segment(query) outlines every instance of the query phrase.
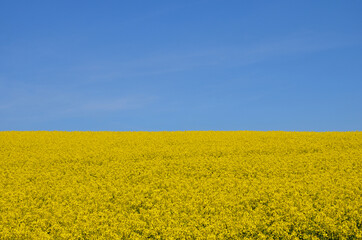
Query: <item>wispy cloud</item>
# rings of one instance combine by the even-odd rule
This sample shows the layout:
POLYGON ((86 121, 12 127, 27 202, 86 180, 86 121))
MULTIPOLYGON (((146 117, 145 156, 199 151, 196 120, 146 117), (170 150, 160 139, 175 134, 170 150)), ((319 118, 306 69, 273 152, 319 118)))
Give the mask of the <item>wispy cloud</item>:
POLYGON ((149 105, 153 103, 157 98, 153 96, 126 96, 126 97, 106 99, 89 99, 81 103, 71 107, 70 109, 67 109, 67 112, 89 113, 106 112, 114 112, 128 110, 133 110, 142 108, 149 105))
POLYGON ((122 78, 143 77, 190 71, 201 68, 213 67, 234 67, 248 65, 266 61, 271 61, 277 57, 291 57, 304 54, 311 54, 355 44, 355 38, 346 36, 334 36, 305 32, 303 33, 298 33, 261 40, 253 43, 238 45, 227 45, 215 47, 210 47, 199 46, 194 49, 187 49, 158 52, 151 55, 146 55, 142 58, 125 60, 126 61, 100 61, 82 66, 79 66, 79 71, 86 71, 92 74, 85 81, 97 82, 110 81, 122 78))
POLYGON ((2 104, 4 105, 0 105, 0 110, 7 109, 11 108, 13 106, 10 104, 2 104))
POLYGON ((58 90, 51 86, 33 86, 18 84, 17 90, 13 90, 6 98, 7 99, 0 100, 0 113, 9 118, 17 119, 17 118, 37 120, 46 119, 69 118, 83 116, 100 113, 111 113, 123 111, 127 111, 141 109, 150 105, 157 101, 157 97, 149 95, 136 95, 138 94, 121 96, 89 96, 84 93, 75 91, 67 91, 63 89, 58 90), (27 92, 23 90, 27 88, 27 92))

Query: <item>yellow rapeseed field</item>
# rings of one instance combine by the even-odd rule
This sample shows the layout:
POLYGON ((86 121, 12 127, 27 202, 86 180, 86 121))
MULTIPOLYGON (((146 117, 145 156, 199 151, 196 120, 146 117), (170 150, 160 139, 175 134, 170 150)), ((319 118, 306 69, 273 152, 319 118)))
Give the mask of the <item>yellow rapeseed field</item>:
POLYGON ((0 239, 225 239, 362 239, 362 132, 335 132, 315 133, 309 132, 199 131, 183 132, 0 132, 0 239))

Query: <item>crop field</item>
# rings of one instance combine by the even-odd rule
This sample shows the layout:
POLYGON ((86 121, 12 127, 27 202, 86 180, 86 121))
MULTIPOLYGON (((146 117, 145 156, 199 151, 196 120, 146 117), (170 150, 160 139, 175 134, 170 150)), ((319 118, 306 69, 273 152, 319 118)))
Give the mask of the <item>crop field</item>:
POLYGON ((199 131, 180 132, 0 132, 0 239, 362 239, 362 132, 331 132, 319 133, 307 132, 199 131))

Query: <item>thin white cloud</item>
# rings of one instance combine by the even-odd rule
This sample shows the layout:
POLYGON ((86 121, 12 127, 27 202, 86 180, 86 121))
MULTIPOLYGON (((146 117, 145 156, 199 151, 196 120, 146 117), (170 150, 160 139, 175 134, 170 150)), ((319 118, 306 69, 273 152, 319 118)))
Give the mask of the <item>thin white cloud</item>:
POLYGON ((149 95, 129 95, 117 97, 113 96, 90 96, 84 93, 77 91, 67 91, 67 89, 57 89, 51 86, 39 86, 24 84, 18 84, 16 89, 12 89, 11 93, 6 97, 6 101, 2 100, 0 102, 0 113, 5 115, 9 118, 16 119, 25 119, 38 120, 64 118, 69 118, 73 117, 86 116, 90 114, 126 111, 141 109, 154 103, 157 99, 157 97, 149 95))
POLYGON ((328 50, 355 44, 355 38, 346 36, 337 36, 309 33, 297 33, 271 39, 262 40, 248 45, 228 45, 217 47, 206 47, 200 46, 196 49, 165 51, 161 53, 157 53, 141 58, 117 62, 115 61, 110 62, 106 61, 101 62, 97 62, 92 65, 87 65, 79 68, 79 71, 89 72, 90 76, 84 81, 91 82, 99 82, 110 81, 133 77, 142 77, 160 75, 194 70, 195 69, 207 67, 234 67, 248 65, 266 61, 270 61, 277 57, 290 57, 305 54, 312 54, 328 50))
POLYGON ((128 96, 128 97, 108 99, 94 100, 90 100, 85 103, 83 103, 80 105, 75 107, 73 110, 77 111, 88 112, 112 112, 126 110, 130 110, 142 108, 154 102, 156 98, 155 97, 135 96, 128 96))
POLYGON ((4 105, 0 105, 0 110, 7 109, 11 108, 12 106, 12 104, 2 104, 4 105))

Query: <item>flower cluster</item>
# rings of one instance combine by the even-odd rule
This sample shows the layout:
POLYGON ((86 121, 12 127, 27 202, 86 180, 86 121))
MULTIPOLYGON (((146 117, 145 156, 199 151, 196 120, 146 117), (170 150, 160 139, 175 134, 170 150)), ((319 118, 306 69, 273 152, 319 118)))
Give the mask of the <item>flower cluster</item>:
POLYGON ((0 239, 219 239, 362 239, 362 132, 330 132, 322 133, 302 132, 202 131, 180 132, 0 132, 0 239))

